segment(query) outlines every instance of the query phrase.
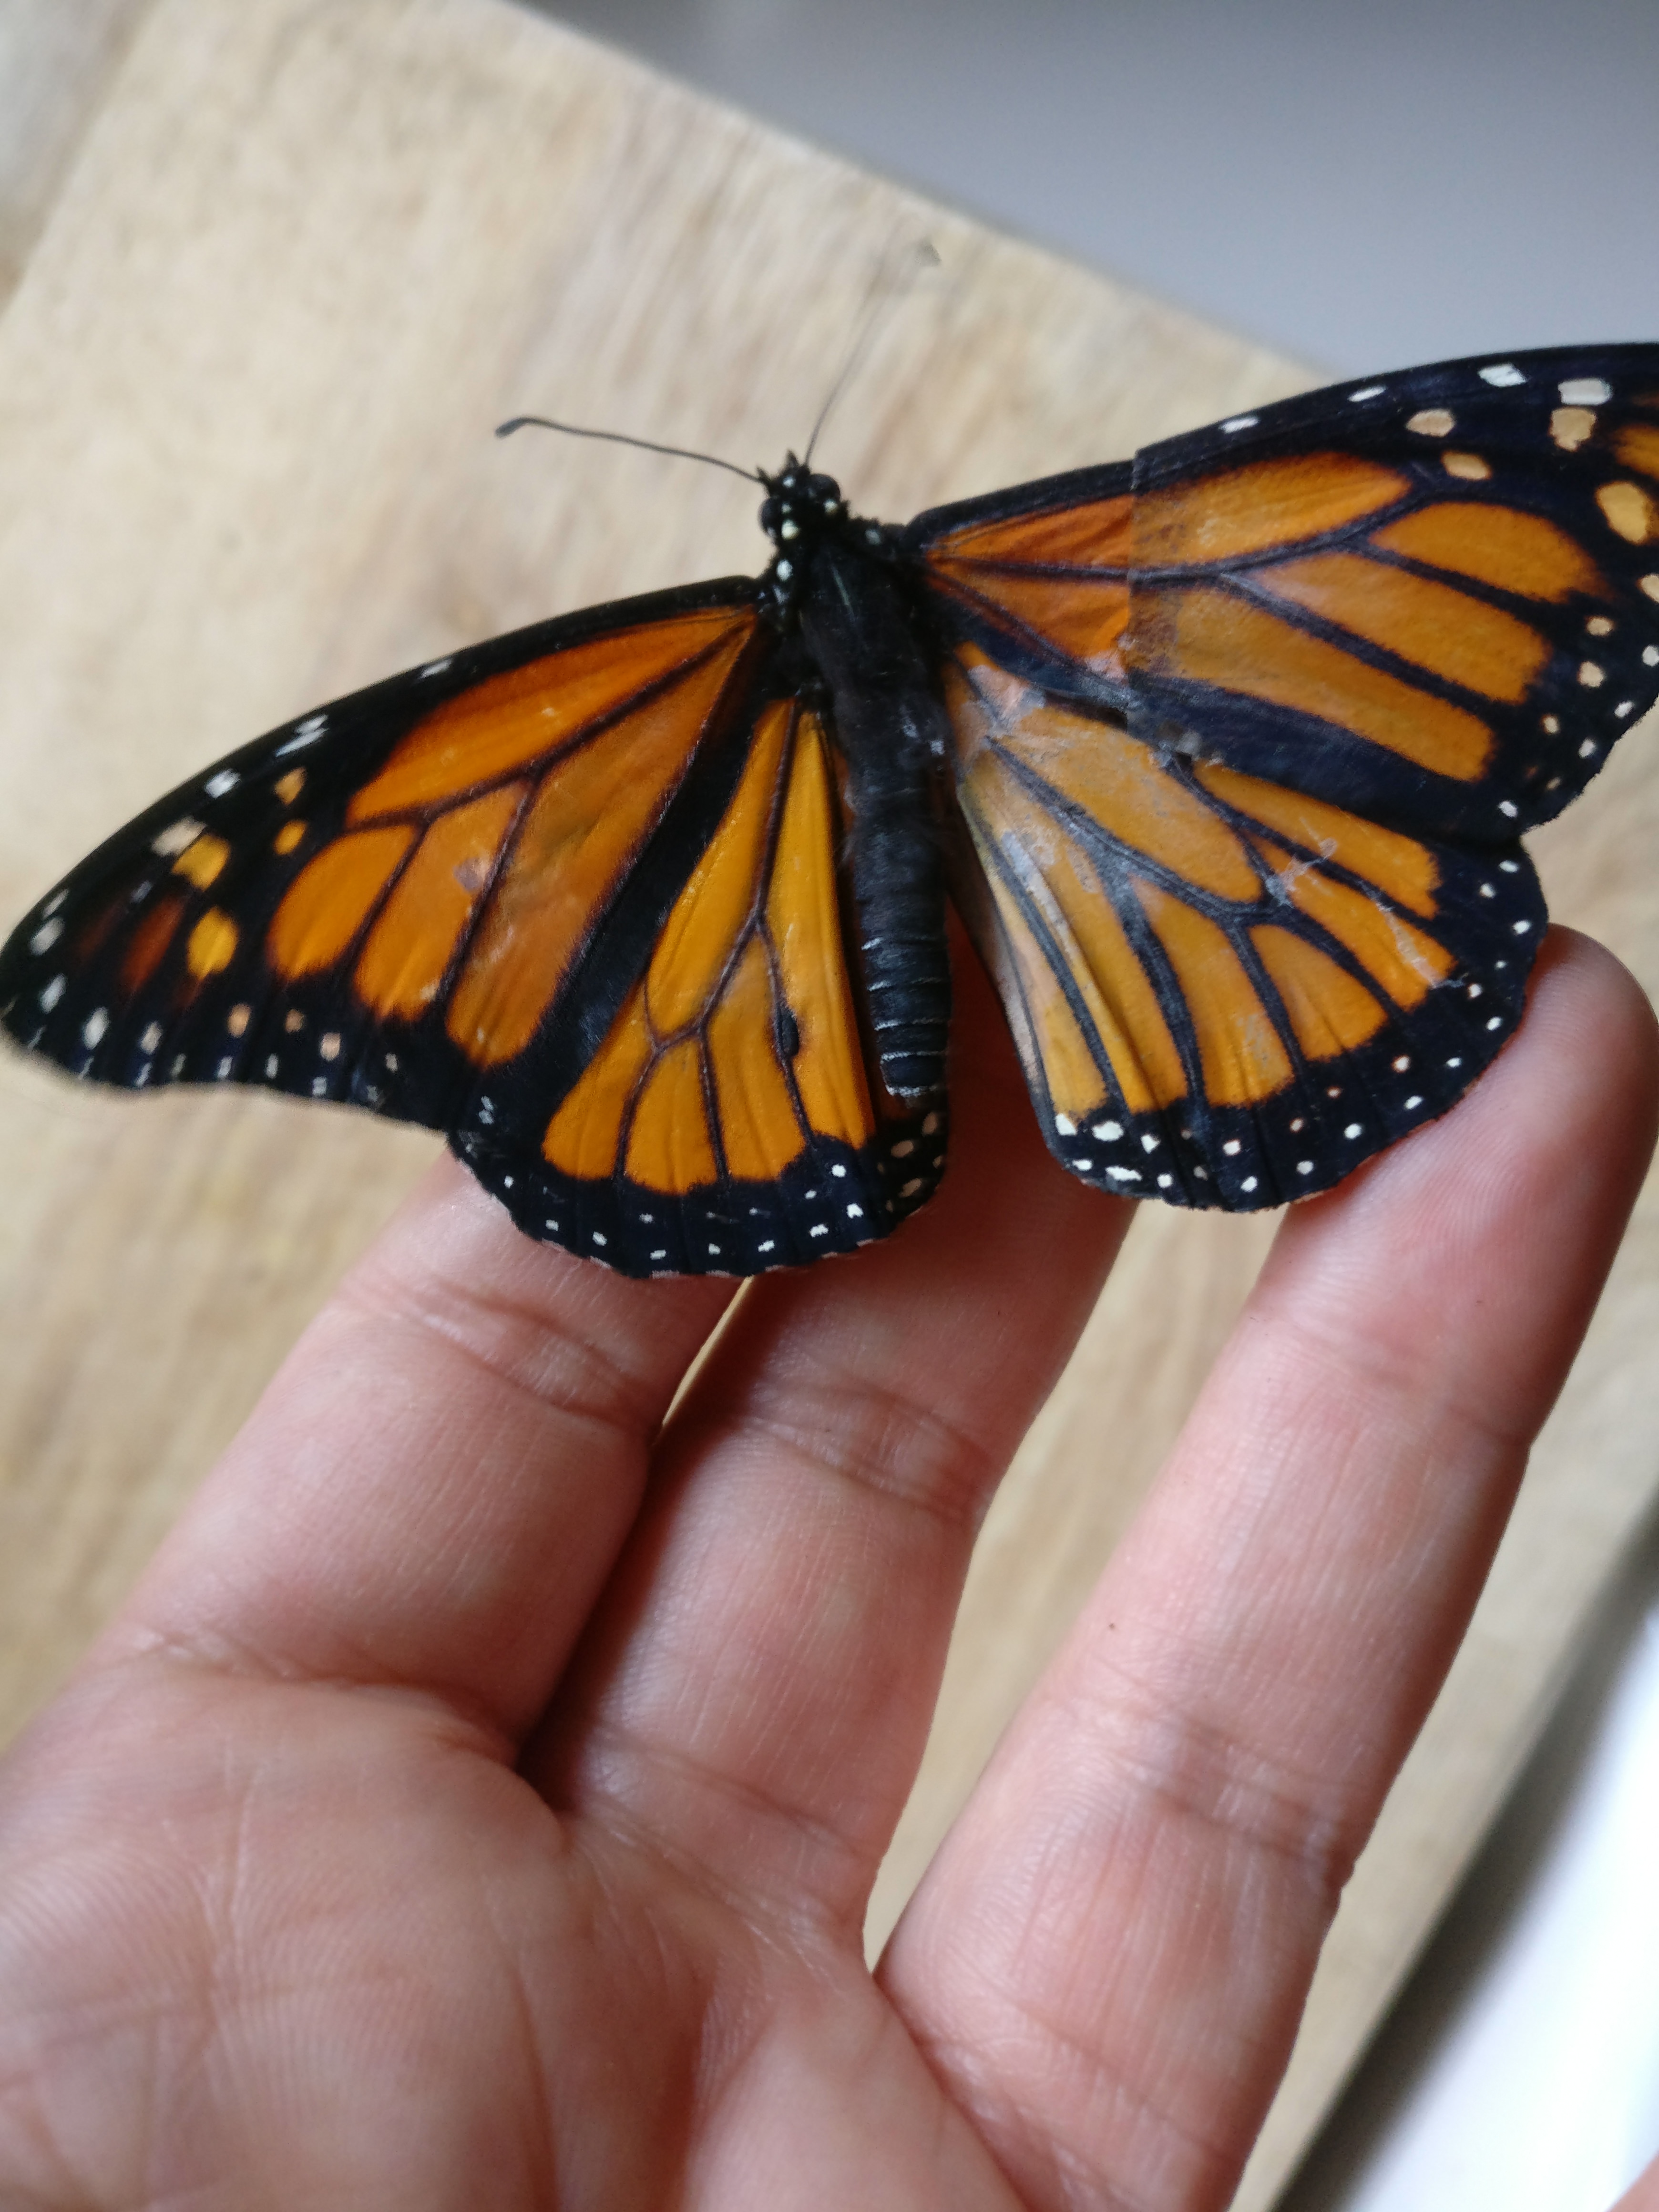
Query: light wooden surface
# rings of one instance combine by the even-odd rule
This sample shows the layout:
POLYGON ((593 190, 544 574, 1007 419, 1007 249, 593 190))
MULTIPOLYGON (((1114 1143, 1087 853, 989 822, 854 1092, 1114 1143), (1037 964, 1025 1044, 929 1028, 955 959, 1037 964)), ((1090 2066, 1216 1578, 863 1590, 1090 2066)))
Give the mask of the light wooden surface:
MULTIPOLYGON (((30 100, 0 99, 0 127, 23 133, 0 165, 0 213, 21 269, 0 331, 0 908, 16 912, 83 849, 173 780, 304 706, 468 640, 584 601, 759 564, 752 494, 714 471, 571 443, 496 445, 489 427, 509 411, 548 409, 772 465, 810 423, 877 260, 897 234, 931 236, 942 267, 888 323, 823 453, 863 507, 889 514, 1097 458, 1297 387, 1295 368, 801 149, 491 0, 98 0, 82 41, 60 37, 62 0, 9 0, 12 31, 40 14, 30 100)), ((63 1674, 321 1297, 432 1155, 430 1138, 260 1096, 129 1099, 94 1096, 8 1055, 0 1070, 0 1729, 9 1731, 63 1674)), ((1237 2203, 1258 2212, 1351 2060, 1534 1725, 1544 1689, 1659 1472, 1659 1207, 1651 1191, 1589 1345, 1541 1449, 1474 1632, 1343 1905, 1287 2085, 1237 2203)), ((1134 1507, 1250 1280, 1272 1225, 1148 1212, 1066 1378, 1031 1433, 982 1536, 929 1754, 872 1912, 878 1938, 1134 1507)), ((1652 726, 1636 732, 1590 797, 1539 842, 1557 913, 1598 932, 1659 984, 1659 760, 1652 726)))
POLYGON ((151 0, 0 0, 0 301, 3 301, 21 274, 86 133, 151 0))

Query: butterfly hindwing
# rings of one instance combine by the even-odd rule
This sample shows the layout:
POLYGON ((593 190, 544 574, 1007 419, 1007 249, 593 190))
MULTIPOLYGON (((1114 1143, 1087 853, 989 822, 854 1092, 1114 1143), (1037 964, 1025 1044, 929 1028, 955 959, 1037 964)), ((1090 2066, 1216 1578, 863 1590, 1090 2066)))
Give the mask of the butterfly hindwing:
MULTIPOLYGON (((835 761, 819 715, 784 695, 768 701, 753 719, 743 771, 674 903, 651 931, 646 963, 573 1083, 520 1084, 511 1097, 481 1088, 454 1139, 459 1154, 526 1230, 634 1273, 753 1273, 851 1249, 883 1236, 933 1194, 944 1165, 945 1100, 895 1101, 882 1085, 847 950, 848 897, 835 761), (560 1102, 550 1116, 532 1105, 551 1096, 560 1102)), ((556 1024, 545 1033, 544 1058, 569 1054, 556 1024)))
POLYGON ((1483 853, 1424 841, 1230 769, 1157 750, 1039 691, 965 648, 948 684, 965 847, 953 881, 1009 1015, 1047 1141, 1065 1166, 1102 1188, 1181 1204, 1250 1211, 1314 1194, 1452 1103, 1491 1060, 1518 1019, 1544 908, 1530 865, 1518 846, 1483 853))

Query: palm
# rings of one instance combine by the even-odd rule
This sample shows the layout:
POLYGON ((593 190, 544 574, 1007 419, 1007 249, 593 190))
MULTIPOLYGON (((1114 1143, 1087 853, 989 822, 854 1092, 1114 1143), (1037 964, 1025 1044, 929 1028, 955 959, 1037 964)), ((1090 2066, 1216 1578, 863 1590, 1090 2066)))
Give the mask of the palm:
POLYGON ((313 1330, 78 1679, 13 1754, 0 1807, 0 2197, 57 2207, 641 2208, 1217 2207, 1226 2201, 1284 2057, 1334 1893, 1439 1676, 1638 1181, 1656 1085, 1651 1023, 1618 973, 1582 948, 1547 962, 1527 1028, 1468 1103, 1337 1196, 1297 1210, 1167 1474, 952 1834, 872 1979, 860 1956, 865 1900, 920 1754, 976 1515, 1087 1310, 1126 1216, 1051 1171, 988 1057, 938 1206, 878 1254, 764 1285, 736 1316, 665 1429, 667 1404, 727 1293, 710 1282, 635 1285, 528 1245, 452 1170, 440 1176, 313 1330))
POLYGON ((76 1848, 13 1857, 25 1887, 75 1899, 86 1917, 54 1934, 104 1954, 112 1887, 133 1899, 119 1970, 147 2017, 57 2057, 58 2124, 72 2117, 90 2139, 118 2129, 131 2175, 110 2201, 140 2201, 158 2106, 169 2151, 150 2188, 240 2206, 259 2199, 249 2176, 281 2185, 272 2201, 409 2207, 489 2205, 495 2212, 572 2203, 644 2207, 692 2200, 725 2206, 790 2204, 792 2170, 812 2177, 817 2203, 881 2203, 882 2176, 923 2175, 955 2135, 955 2205, 1013 2203, 864 1970, 855 1923, 815 1897, 721 1899, 647 1836, 628 1839, 580 1814, 560 1817, 503 1763, 499 1743, 435 1703, 317 1686, 205 1683, 185 1676, 147 1700, 151 1726, 100 1778, 120 1829, 97 1823, 76 1848), (132 2064, 136 2027, 152 2063, 132 2064))

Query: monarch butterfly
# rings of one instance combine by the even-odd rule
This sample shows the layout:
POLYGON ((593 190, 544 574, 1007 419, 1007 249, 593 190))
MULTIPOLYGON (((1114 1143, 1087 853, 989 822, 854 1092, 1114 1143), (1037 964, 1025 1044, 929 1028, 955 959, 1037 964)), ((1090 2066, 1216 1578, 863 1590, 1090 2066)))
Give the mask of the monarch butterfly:
POLYGON ((854 518, 833 480, 791 457, 763 483, 769 568, 563 616, 429 662, 272 731, 181 787, 110 839, 38 904, 0 953, 0 1018, 14 1037, 79 1075, 130 1088, 232 1080, 349 1103, 436 1127, 523 1231, 628 1273, 756 1273, 879 1238, 930 1196, 945 1162, 946 897, 959 909, 1000 994, 1050 1150, 1097 1188, 1188 1206, 1255 1210, 1320 1191, 1461 1097, 1516 1026, 1546 909, 1517 834, 1560 811, 1659 691, 1659 345, 1631 345, 1453 362, 1323 390, 1096 465, 927 512, 903 527, 854 518))

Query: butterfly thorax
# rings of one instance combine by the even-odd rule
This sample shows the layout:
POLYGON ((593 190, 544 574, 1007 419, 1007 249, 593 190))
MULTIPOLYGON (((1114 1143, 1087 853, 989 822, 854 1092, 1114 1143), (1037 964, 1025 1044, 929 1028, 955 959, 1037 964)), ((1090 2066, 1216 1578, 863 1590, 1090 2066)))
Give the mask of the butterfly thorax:
POLYGON ((858 946, 883 1079, 896 1096, 921 1096, 943 1085, 950 1006, 943 860, 936 825, 932 779, 945 749, 947 729, 935 682, 919 645, 906 568, 884 527, 849 514, 834 479, 809 471, 791 455, 768 488, 760 521, 778 550, 768 579, 776 619, 798 633, 812 671, 830 736, 844 764, 842 791, 848 817, 845 853, 857 922, 858 946))

